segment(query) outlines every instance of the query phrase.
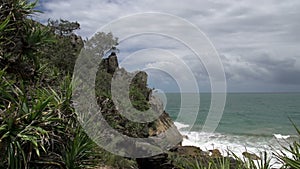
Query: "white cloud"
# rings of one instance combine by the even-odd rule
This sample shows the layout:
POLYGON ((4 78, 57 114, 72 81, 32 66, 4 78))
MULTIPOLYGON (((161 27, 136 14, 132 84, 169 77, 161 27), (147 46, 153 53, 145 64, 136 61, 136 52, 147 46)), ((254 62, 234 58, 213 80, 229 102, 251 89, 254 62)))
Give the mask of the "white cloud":
MULTIPOLYGON (((78 33, 84 37, 90 36, 99 28, 109 22, 118 18, 140 12, 160 12, 169 13, 183 18, 191 22, 201 29, 212 41, 218 51, 222 56, 222 60, 227 76, 229 89, 233 91, 237 90, 260 91, 272 86, 272 90, 277 91, 281 90, 286 91, 300 90, 300 81, 294 79, 300 79, 298 75, 300 62, 300 35, 299 31, 300 25, 300 1, 296 0, 277 1, 273 0, 267 0, 263 1, 255 0, 242 1, 234 0, 189 0, 185 1, 173 0, 165 0, 161 1, 147 0, 142 1, 134 0, 130 1, 120 0, 66 0, 64 1, 56 0, 40 2, 45 12, 39 19, 46 21, 48 18, 57 19, 61 18, 73 21, 78 21, 81 25, 81 29, 78 33), (252 84, 253 87, 244 83, 252 84)), ((159 37, 152 38, 148 36, 141 36, 129 40, 120 45, 121 51, 121 59, 137 50, 151 48, 158 48, 170 51, 176 54, 179 58, 184 60, 194 73, 200 84, 204 81, 208 80, 206 71, 201 62, 197 61, 191 52, 183 45, 171 39, 159 37)), ((156 64, 162 64, 161 56, 147 56, 150 57, 156 57, 156 64)), ((138 64, 146 57, 136 58, 134 63, 138 64)), ((183 29, 182 32, 189 36, 189 32, 183 29)), ((150 25, 155 27, 160 25, 150 25)))

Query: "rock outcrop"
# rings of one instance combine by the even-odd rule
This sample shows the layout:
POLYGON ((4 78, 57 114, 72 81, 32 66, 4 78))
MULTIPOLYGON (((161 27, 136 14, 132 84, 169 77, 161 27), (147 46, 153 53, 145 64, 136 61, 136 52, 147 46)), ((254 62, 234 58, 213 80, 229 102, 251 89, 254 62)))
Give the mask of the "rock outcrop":
MULTIPOLYGON (((219 150, 203 151, 200 148, 192 146, 181 146, 181 144, 183 137, 179 132, 167 112, 164 112, 162 102, 151 95, 152 90, 147 87, 147 80, 148 76, 146 72, 141 71, 132 73, 128 72, 123 68, 119 68, 116 54, 112 53, 109 57, 102 60, 97 76, 96 85, 96 94, 98 99, 98 103, 102 109, 101 108, 102 114, 106 120, 114 129, 123 134, 131 137, 140 138, 149 138, 154 137, 153 144, 159 144, 164 143, 164 149, 162 153, 146 158, 137 158, 135 159, 140 169, 154 169, 158 168, 163 169, 169 169, 178 168, 176 163, 177 161, 186 162, 198 160, 204 165, 208 165, 211 159, 218 161, 218 158, 223 158, 219 150), (148 109, 151 109, 157 117, 154 121, 140 123, 132 121, 125 117, 138 116, 143 117, 144 113, 149 113, 148 109), (142 113, 136 111, 132 109, 128 109, 117 103, 127 91, 129 96, 128 96, 134 108, 142 112, 142 113), (122 83, 111 84, 112 82, 112 78, 116 78, 113 80, 120 80, 122 83), (130 83, 129 91, 128 91, 128 86, 124 88, 124 83, 130 83), (115 94, 117 98, 113 102, 112 94, 115 94), (155 112, 162 112, 159 114, 155 114, 155 112), (112 86, 115 91, 111 91, 112 86)), ((139 146, 144 145, 137 142, 133 144, 125 140, 125 141, 118 143, 124 146, 130 145, 132 151, 140 151, 139 146)), ((235 160, 230 158, 234 166, 235 160)))
MULTIPOLYGON (((159 138, 170 140, 173 143, 179 143, 182 141, 182 137, 170 117, 163 109, 162 103, 151 95, 152 90, 147 87, 147 82, 148 76, 146 72, 140 71, 131 73, 126 71, 124 68, 119 68, 116 53, 111 53, 111 55, 103 59, 99 67, 100 68, 97 74, 96 85, 96 94, 98 99, 98 103, 102 109, 102 113, 108 123, 121 133, 131 137, 142 138, 148 138, 154 136, 159 136, 159 138), (154 113, 151 115, 157 116, 156 120, 148 122, 149 120, 141 123, 135 122, 127 118, 131 116, 133 118, 137 116, 147 119, 148 113, 154 113), (125 106, 122 106, 123 102, 119 104, 117 102, 125 97, 129 92, 130 103, 126 103, 129 100, 125 100, 126 104, 125 105, 132 104, 135 109, 129 109, 125 106), (122 82, 112 84, 112 78, 113 78, 122 82), (124 86, 124 82, 130 84, 129 90, 128 92, 128 86, 124 86), (113 99, 112 95, 117 98, 113 99), (111 90, 113 87, 114 91, 111 90), (121 112, 125 114, 120 114, 121 112)), ((166 147, 172 147, 172 145, 166 145, 166 147)))
POLYGON ((107 58, 103 59, 101 65, 103 68, 104 71, 105 69, 107 73, 112 74, 113 74, 118 67, 118 60, 116 55, 113 51, 110 56, 107 58))

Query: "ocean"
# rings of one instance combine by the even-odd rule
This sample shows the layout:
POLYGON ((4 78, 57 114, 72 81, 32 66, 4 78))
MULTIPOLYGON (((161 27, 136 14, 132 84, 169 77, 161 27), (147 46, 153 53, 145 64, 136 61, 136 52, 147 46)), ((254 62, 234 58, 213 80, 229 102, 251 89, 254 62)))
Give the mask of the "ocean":
MULTIPOLYGON (((203 150, 218 149, 225 155, 229 150, 241 157, 242 152, 247 152, 259 154, 259 152, 266 151, 271 158, 273 152, 283 150, 282 145, 284 146, 298 139, 296 131, 290 120, 300 128, 300 93, 231 93, 227 94, 226 102, 222 117, 214 133, 208 133, 202 132, 202 128, 209 110, 212 96, 208 93, 200 94, 200 103, 193 103, 187 99, 192 99, 197 95, 193 94, 168 93, 163 95, 165 102, 165 108, 175 122, 175 124, 181 133, 188 137, 183 140, 183 145, 192 145, 200 147, 203 150), (196 117, 191 115, 190 110, 194 110, 199 107, 196 117), (181 95, 185 96, 185 104, 181 106, 181 95), (183 111, 183 115, 178 119, 178 112, 183 111)), ((278 165, 276 160, 272 158, 273 167, 278 165)))

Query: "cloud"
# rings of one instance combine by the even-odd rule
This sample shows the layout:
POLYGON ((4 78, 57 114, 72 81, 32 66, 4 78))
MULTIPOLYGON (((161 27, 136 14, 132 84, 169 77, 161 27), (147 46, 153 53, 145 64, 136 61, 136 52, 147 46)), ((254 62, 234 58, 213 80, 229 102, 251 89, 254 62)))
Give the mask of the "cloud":
MULTIPOLYGON (((300 1, 296 0, 288 0, 284 1, 268 0, 263 1, 255 0, 249 1, 227 0, 204 0, 200 1, 194 0, 183 1, 175 0, 165 0, 161 1, 151 0, 140 1, 136 0, 129 1, 121 0, 67 0, 63 1, 57 0, 45 1, 41 1, 40 7, 44 12, 38 19, 45 22, 48 18, 57 19, 61 18, 73 21, 78 21, 81 25, 81 30, 77 32, 84 37, 90 37, 98 28, 115 19, 136 13, 143 12, 160 12, 169 13, 183 18, 199 27, 210 39, 220 54, 222 62, 224 66, 230 92, 231 91, 300 91, 300 62, 299 49, 300 35, 299 31, 300 25, 300 1)), ((167 50, 174 53, 188 65, 193 72, 198 81, 199 85, 207 90, 210 86, 203 86, 203 84, 208 85, 209 79, 204 66, 186 46, 165 37, 155 37, 146 35, 129 39, 120 45, 121 53, 121 60, 132 53, 143 49, 156 48, 167 50)), ((155 64, 161 64, 165 61, 159 58, 164 56, 149 56, 157 59, 155 64)), ((136 59, 133 63, 137 64, 143 61, 147 56, 136 59)), ((180 30, 188 36, 191 36, 187 30, 180 30)), ((150 25, 154 27, 159 27, 159 25, 150 25)), ((171 65, 163 65, 167 68, 171 65)))

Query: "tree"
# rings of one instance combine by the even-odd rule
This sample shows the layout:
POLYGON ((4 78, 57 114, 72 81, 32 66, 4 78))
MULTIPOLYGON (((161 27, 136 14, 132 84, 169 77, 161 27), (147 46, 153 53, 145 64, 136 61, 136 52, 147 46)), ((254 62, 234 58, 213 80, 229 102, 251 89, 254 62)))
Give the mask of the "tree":
POLYGON ((65 35, 63 36, 71 35, 75 30, 80 29, 80 24, 77 22, 71 22, 67 20, 59 19, 61 20, 50 20, 49 18, 48 22, 48 26, 52 28, 53 32, 61 36, 65 35))

